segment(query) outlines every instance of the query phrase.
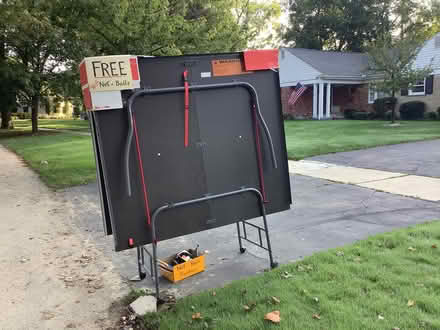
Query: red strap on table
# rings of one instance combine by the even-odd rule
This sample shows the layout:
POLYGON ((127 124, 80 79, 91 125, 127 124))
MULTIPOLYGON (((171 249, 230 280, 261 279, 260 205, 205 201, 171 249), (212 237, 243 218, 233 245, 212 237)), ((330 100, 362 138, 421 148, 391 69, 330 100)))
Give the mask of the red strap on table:
POLYGON ((144 174, 143 165, 141 154, 137 129, 134 113, 133 114, 133 123, 134 131, 136 146, 137 155, 139 166, 141 177, 141 181, 143 190, 143 194, 145 206, 145 213, 148 225, 152 224, 151 223, 150 212, 148 200, 147 191, 144 174))
POLYGON ((268 201, 266 197, 265 187, 264 182, 264 175, 263 170, 262 155, 261 148, 260 135, 256 109, 255 105, 253 105, 253 109, 255 130, 255 135, 257 151, 258 168, 259 172, 260 187, 264 202, 267 203, 268 201))
POLYGON ((189 140, 189 93, 188 74, 188 70, 183 71, 184 87, 184 146, 188 148, 189 140))

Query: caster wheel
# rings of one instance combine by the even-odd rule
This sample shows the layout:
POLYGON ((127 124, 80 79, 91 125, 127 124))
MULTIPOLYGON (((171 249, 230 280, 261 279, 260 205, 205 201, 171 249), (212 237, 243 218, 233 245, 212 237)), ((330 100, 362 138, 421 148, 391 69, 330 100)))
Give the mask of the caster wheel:
POLYGON ((240 253, 242 254, 246 252, 246 248, 240 248, 240 253))
POLYGON ((271 269, 277 268, 279 264, 277 262, 273 262, 272 264, 271 262, 271 269))

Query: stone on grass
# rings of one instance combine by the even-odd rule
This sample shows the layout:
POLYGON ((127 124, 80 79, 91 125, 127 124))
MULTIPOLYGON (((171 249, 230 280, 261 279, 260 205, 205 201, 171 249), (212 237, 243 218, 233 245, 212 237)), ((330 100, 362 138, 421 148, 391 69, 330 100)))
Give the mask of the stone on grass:
POLYGON ((139 316, 142 316, 150 312, 156 312, 157 310, 157 302, 156 297, 152 296, 141 296, 132 303, 130 305, 131 310, 139 316))

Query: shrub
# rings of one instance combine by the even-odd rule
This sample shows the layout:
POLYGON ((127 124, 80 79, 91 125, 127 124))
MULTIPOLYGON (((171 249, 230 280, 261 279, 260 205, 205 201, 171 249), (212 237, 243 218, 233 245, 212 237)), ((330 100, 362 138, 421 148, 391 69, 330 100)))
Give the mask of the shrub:
POLYGON ((286 120, 294 120, 295 118, 293 114, 291 113, 283 113, 283 119, 286 120))
POLYGON ((354 113, 358 111, 357 110, 348 108, 343 111, 344 118, 347 119, 354 119, 353 116, 354 113))
POLYGON ((31 115, 32 116, 30 112, 25 113, 23 112, 19 112, 21 113, 17 113, 16 116, 17 118, 22 120, 25 119, 31 119, 31 115))
POLYGON ((405 120, 409 120, 422 119, 424 118, 425 108, 425 103, 421 101, 409 101, 411 102, 404 103, 401 105, 399 110, 401 118, 405 120))
POLYGON ((73 108, 73 110, 72 117, 75 118, 80 118, 81 113, 81 109, 80 107, 75 105, 73 108))
MULTIPOLYGON (((392 118, 392 110, 389 110, 385 113, 384 118, 386 120, 391 120, 392 118)), ((400 119, 400 116, 398 111, 396 109, 395 114, 395 120, 400 119)))
POLYGON ((384 119, 387 112, 388 111, 395 107, 397 100, 395 97, 383 97, 385 98, 380 98, 375 100, 373 106, 374 111, 376 116, 375 117, 380 119, 384 119))
POLYGON ((438 114, 435 112, 429 112, 425 113, 425 119, 432 120, 437 120, 438 118, 438 114))
POLYGON ((370 114, 368 112, 360 111, 354 111, 352 115, 352 119, 357 120, 366 120, 370 118, 370 114))

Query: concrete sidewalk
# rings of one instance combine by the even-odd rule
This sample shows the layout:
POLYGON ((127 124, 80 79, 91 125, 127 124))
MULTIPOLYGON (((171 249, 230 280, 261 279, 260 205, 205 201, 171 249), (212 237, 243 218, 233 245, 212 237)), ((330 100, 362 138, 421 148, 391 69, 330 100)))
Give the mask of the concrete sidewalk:
POLYGON ((393 172, 339 165, 332 164, 308 160, 300 161, 289 161, 289 172, 296 174, 308 176, 343 183, 356 185, 380 191, 432 201, 440 201, 440 178, 429 177, 393 172))

